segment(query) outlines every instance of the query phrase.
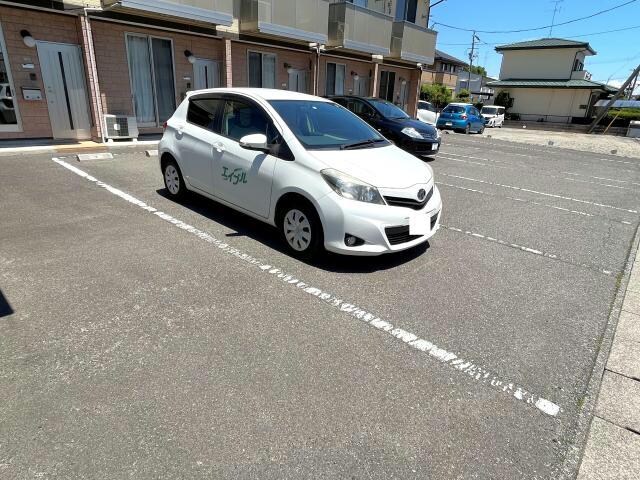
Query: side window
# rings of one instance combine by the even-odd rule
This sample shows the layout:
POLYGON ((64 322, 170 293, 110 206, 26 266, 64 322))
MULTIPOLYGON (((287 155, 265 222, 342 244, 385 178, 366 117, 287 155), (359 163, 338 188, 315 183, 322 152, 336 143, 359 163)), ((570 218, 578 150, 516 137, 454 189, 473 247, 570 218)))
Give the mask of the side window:
POLYGON ((505 109, 503 108, 499 108, 498 110, 498 114, 500 115, 504 115, 505 111, 505 109))
POLYGON ((269 143, 275 143, 279 134, 276 129, 269 120, 266 114, 258 107, 244 101, 232 100, 226 100, 222 114, 221 125, 221 134, 238 142, 243 137, 250 134, 262 133, 266 135, 269 143))
POLYGON ((218 132, 219 130, 218 122, 219 108, 222 101, 223 100, 210 98, 197 98, 189 101, 189 104, 187 114, 187 121, 190 123, 214 132, 218 132))
POLYGON ((471 115, 478 116, 480 115, 478 111, 475 107, 472 107, 470 110, 471 115))
POLYGON ((373 115, 374 113, 373 108, 361 101, 354 100, 348 109, 359 115, 373 115))

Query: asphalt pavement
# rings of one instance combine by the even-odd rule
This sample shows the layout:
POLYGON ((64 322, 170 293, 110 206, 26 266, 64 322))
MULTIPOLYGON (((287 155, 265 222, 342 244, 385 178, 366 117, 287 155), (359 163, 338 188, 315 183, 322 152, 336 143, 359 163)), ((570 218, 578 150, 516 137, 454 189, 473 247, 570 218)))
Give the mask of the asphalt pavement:
POLYGON ((0 158, 0 478, 513 478, 572 478, 576 474, 590 414, 594 370, 624 274, 640 218, 640 160, 554 148, 517 145, 483 137, 446 134, 441 152, 431 163, 443 198, 443 227, 424 248, 370 259, 329 255, 313 265, 290 258, 272 228, 194 194, 179 204, 166 197, 157 160, 138 152, 117 153, 113 159, 77 162, 71 154, 28 154, 0 158))

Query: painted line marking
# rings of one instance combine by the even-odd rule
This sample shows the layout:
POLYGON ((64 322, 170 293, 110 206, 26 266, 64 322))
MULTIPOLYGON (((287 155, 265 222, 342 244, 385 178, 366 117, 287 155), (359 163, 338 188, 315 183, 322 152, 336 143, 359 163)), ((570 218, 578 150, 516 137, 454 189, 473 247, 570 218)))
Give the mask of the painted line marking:
POLYGON ((576 266, 589 269, 608 276, 612 276, 614 271, 583 263, 579 263, 564 259, 554 254, 547 253, 537 249, 520 245, 495 238, 485 235, 470 231, 448 226, 441 224, 442 228, 477 238, 482 239, 505 246, 543 257, 576 266))
POLYGON ((457 175, 447 174, 440 172, 439 175, 448 177, 457 178, 469 181, 491 185, 539 195, 571 201, 586 204, 623 211, 631 213, 638 214, 637 210, 623 208, 589 201, 585 200, 577 199, 560 195, 537 191, 520 187, 492 182, 484 180, 476 179, 457 175))
POLYGON ((293 288, 297 288, 342 312, 386 333, 414 349, 424 353, 453 369, 463 372, 479 383, 489 386, 525 404, 536 408, 546 415, 557 416, 562 410, 560 406, 501 377, 492 371, 442 348, 431 342, 396 326, 374 314, 329 293, 306 283, 296 276, 285 272, 276 267, 255 258, 195 227, 179 220, 112 186, 103 182, 72 165, 56 158, 51 158, 54 162, 113 194, 170 223, 180 229, 186 231, 215 246, 222 252, 233 256, 257 268, 293 288))
POLYGON ((606 177, 593 176, 572 172, 563 172, 565 171, 561 172, 560 173, 568 175, 581 176, 586 178, 590 178, 620 183, 635 185, 640 186, 640 182, 635 182, 623 180, 614 179, 606 177))
POLYGON ((511 196, 505 196, 487 192, 481 190, 469 188, 438 181, 436 181, 435 184, 466 191, 481 194, 498 198, 504 198, 519 202, 553 209, 585 217, 600 218, 615 223, 620 223, 626 225, 632 225, 631 221, 613 219, 609 217, 597 214, 593 214, 581 211, 574 210, 558 206, 538 202, 511 196))

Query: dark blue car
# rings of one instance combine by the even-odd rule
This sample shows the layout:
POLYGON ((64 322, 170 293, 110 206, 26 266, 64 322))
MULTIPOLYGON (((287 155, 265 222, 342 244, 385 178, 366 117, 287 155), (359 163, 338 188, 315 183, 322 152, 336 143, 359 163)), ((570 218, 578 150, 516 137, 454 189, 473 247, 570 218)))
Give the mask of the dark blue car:
POLYGON ((479 133, 483 133, 485 126, 485 120, 477 109, 472 104, 456 103, 450 103, 441 112, 436 124, 437 129, 447 129, 467 133, 474 132, 479 133))
POLYGON ((438 152, 441 141, 439 133, 435 127, 410 117, 406 112, 392 103, 382 99, 373 97, 341 96, 331 96, 330 99, 350 110, 379 131, 384 136, 401 148, 417 156, 433 156, 438 152))

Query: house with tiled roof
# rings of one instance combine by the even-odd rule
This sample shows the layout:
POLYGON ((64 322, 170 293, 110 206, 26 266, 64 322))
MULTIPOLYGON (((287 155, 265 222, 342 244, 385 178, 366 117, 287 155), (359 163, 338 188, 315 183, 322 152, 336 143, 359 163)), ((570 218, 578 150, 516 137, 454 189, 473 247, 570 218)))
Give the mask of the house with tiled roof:
POLYGON ((453 92, 455 91, 459 75, 467 64, 463 61, 444 52, 436 49, 433 64, 425 68, 422 73, 421 80, 421 84, 437 84, 444 85, 453 92))
POLYGON ((507 91, 514 102, 508 112, 520 115, 522 121, 542 121, 554 123, 584 123, 590 118, 594 104, 601 98, 605 98, 616 90, 604 84, 592 81, 591 76, 584 68, 585 58, 597 54, 588 42, 557 38, 545 38, 497 46, 495 50, 503 55, 499 80, 487 83, 497 91, 507 91))

